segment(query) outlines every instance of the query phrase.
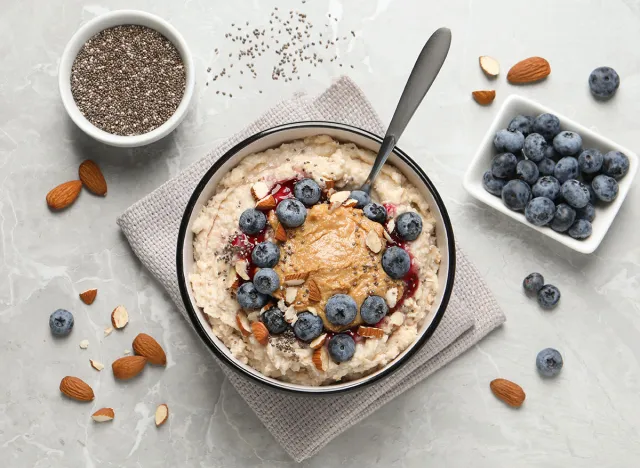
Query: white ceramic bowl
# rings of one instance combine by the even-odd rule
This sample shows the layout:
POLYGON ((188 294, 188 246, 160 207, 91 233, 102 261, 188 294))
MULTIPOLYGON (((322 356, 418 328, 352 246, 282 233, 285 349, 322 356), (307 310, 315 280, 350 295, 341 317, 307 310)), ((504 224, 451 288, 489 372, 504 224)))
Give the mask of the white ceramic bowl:
POLYGON ((423 323, 415 342, 382 369, 356 380, 317 387, 287 383, 266 376, 235 358, 231 352, 213 332, 203 311, 197 306, 188 277, 194 269, 192 225, 203 207, 213 195, 220 180, 247 155, 278 146, 286 142, 322 134, 329 135, 340 141, 352 142, 361 147, 377 152, 383 139, 364 130, 337 123, 325 122, 298 122, 269 129, 252 136, 232 148, 209 169, 195 189, 186 207, 179 231, 176 264, 180 290, 184 304, 194 327, 203 341, 215 355, 235 371, 255 381, 275 389, 304 394, 322 395, 338 393, 361 388, 386 376, 401 366, 426 343, 435 330, 444 314, 452 291, 455 272, 455 250, 452 226, 442 200, 432 183, 416 163, 397 147, 389 158, 389 162, 404 174, 410 182, 416 186, 429 205, 436 222, 436 240, 441 253, 441 262, 438 274, 439 288, 430 312, 423 323))
POLYGON ((186 42, 176 29, 166 21, 154 15, 145 12, 132 10, 118 10, 97 17, 82 26, 73 36, 64 50, 59 67, 59 87, 64 107, 75 124, 91 137, 106 144, 119 147, 136 147, 146 145, 156 141, 166 136, 176 128, 185 116, 195 88, 195 69, 192 57, 186 42), (104 29, 127 24, 146 26, 159 32, 172 42, 180 54, 184 63, 186 74, 186 86, 182 100, 175 112, 164 124, 147 133, 134 136, 124 136, 111 134, 95 126, 84 117, 78 108, 72 96, 70 81, 72 65, 78 53, 87 40, 104 29))
POLYGON ((511 95, 506 99, 486 134, 471 163, 465 175, 464 186, 472 196, 506 215, 579 252, 588 254, 594 252, 600 244, 612 223, 622 204, 631 186, 638 169, 638 158, 636 154, 570 119, 544 106, 526 98, 516 95, 511 95), (523 213, 510 210, 506 207, 501 199, 489 193, 483 188, 482 179, 484 172, 489 169, 493 158, 497 153, 493 144, 493 140, 496 132, 501 129, 506 128, 512 119, 519 114, 536 116, 543 113, 552 113, 559 118, 562 130, 569 130, 579 133, 583 140, 583 148, 596 148, 604 153, 613 150, 621 151, 629 157, 630 165, 628 174, 619 181, 619 194, 613 202, 608 204, 598 203, 596 207, 596 215, 592 225, 592 234, 589 238, 582 240, 574 239, 567 234, 559 233, 548 227, 538 227, 526 221, 523 213))

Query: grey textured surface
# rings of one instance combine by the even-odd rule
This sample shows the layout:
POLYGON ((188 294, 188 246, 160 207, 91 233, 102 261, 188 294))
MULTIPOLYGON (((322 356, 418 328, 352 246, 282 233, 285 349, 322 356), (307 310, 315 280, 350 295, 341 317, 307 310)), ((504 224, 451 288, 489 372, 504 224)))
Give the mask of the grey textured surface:
POLYGON ((133 255, 114 221, 126 208, 192 164, 278 102, 300 90, 314 95, 329 86, 331 79, 347 72, 362 88, 383 120, 388 123, 412 64, 428 35, 442 25, 454 31, 451 51, 440 76, 402 138, 401 147, 421 164, 443 195, 460 242, 505 311, 508 322, 469 351, 335 439, 302 467, 379 467, 631 467, 640 462, 640 249, 637 242, 640 196, 636 182, 601 247, 590 257, 575 253, 471 199, 461 187, 462 175, 503 99, 515 92, 543 103, 637 152, 640 64, 635 44, 640 43, 640 3, 636 0, 540 0, 536 2, 450 0, 444 4, 414 0, 269 0, 249 2, 142 0, 2 0, 0 19, 0 288, 0 465, 13 467, 297 467, 238 394, 159 285, 133 255), (158 14, 176 25, 190 45, 199 73, 193 108, 184 122, 169 138, 141 150, 117 150, 96 144, 76 129, 64 113, 57 90, 57 65, 67 40, 84 21, 116 8, 138 8, 158 14), (210 65, 215 71, 228 64, 223 54, 237 49, 223 38, 231 22, 265 23, 274 4, 305 11, 318 28, 357 36, 330 48, 342 58, 345 66, 327 60, 295 82, 271 81, 269 66, 256 80, 235 74, 215 87, 203 85, 210 65), (168 351, 168 369, 148 368, 135 382, 115 383, 108 368, 99 374, 88 366, 89 357, 108 363, 131 347, 131 338, 141 330, 157 337, 168 351), (79 161, 93 156, 102 165, 110 188, 106 200, 83 192, 71 210, 52 215, 43 201, 49 188, 75 177, 79 161), (503 77, 488 82, 477 65, 478 55, 496 56, 504 70, 526 56, 539 55, 549 59, 553 72, 545 82, 529 87, 511 87, 503 77), (558 310, 545 313, 521 293, 520 281, 536 269, 564 293, 558 310), (614 66, 622 78, 618 95, 609 103, 594 102, 586 85, 590 71, 600 65, 614 66), (517 412, 505 407, 490 394, 487 383, 495 377, 513 378, 527 391, 527 403, 517 412), (87 379, 99 396, 94 404, 82 405, 61 398, 57 389, 61 377, 69 373, 87 379), (566 362, 561 375, 553 381, 539 379, 534 364, 537 351, 549 346, 560 349, 566 362), (75 313, 76 326, 69 340, 52 340, 46 323, 51 310, 66 306, 75 313), (127 331, 102 337, 111 309, 122 302, 132 315, 127 331), (92 410, 109 404, 118 411, 115 422, 96 426, 88 419, 92 410), (485 109, 471 101, 470 91, 490 88, 497 89, 496 101, 485 109), (173 411, 168 423, 158 431, 153 425, 153 409, 166 400, 173 411), (78 301, 77 294, 90 286, 100 289, 96 302, 88 308, 78 301), (232 100, 214 92, 234 88, 232 100), (77 345, 85 337, 91 344, 84 352, 77 345), (327 12, 339 20, 329 24, 327 12))

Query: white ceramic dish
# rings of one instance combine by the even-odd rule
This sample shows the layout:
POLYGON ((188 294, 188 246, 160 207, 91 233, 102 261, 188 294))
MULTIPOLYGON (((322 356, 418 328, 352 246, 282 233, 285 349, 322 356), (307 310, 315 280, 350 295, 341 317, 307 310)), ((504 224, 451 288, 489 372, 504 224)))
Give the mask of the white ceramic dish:
POLYGON ((389 158, 389 162, 402 172, 412 184, 416 186, 429 204, 436 222, 436 240, 441 253, 441 262, 438 274, 440 287, 430 312, 424 322, 414 343, 383 368, 362 378, 352 381, 317 387, 287 383, 266 376, 236 359, 230 351, 213 332, 202 310, 197 305, 187 276, 194 270, 192 225, 206 203, 214 195, 218 182, 247 155, 278 146, 283 143, 325 133, 340 141, 352 142, 361 147, 377 152, 380 146, 381 138, 363 130, 341 124, 326 122, 300 122, 280 126, 258 133, 238 144, 219 159, 204 176, 194 191, 184 213, 179 232, 176 263, 180 290, 185 307, 196 330, 203 341, 215 355, 237 372, 255 381, 275 389, 304 394, 322 394, 339 393, 359 388, 385 377, 405 363, 432 335, 444 314, 452 291, 455 273, 455 250, 452 226, 442 200, 424 172, 403 152, 397 147, 389 158))
POLYGON ((106 144, 119 147, 135 147, 147 145, 164 137, 173 131, 179 124, 185 116, 195 88, 195 69, 192 57, 185 40, 173 26, 161 18, 145 12, 132 10, 118 10, 97 17, 82 26, 73 36, 67 45, 61 58, 59 69, 59 88, 64 107, 75 124, 91 137, 106 144), (141 135, 131 136, 124 136, 111 134, 95 126, 84 117, 78 108, 72 96, 70 81, 72 65, 78 53, 87 40, 104 29, 127 24, 132 24, 146 26, 159 32, 172 42, 181 55, 186 71, 186 87, 182 100, 175 112, 165 123, 150 132, 141 135))
POLYGON ((505 101, 487 132, 464 177, 464 187, 471 195, 489 206, 555 240, 579 252, 588 254, 593 252, 597 249, 612 223, 622 204, 631 186, 638 169, 638 158, 636 154, 553 110, 526 98, 516 95, 511 95, 505 101), (604 152, 615 150, 620 151, 627 155, 630 162, 629 173, 619 181, 619 193, 616 199, 610 204, 599 203, 596 207, 596 216, 592 224, 592 235, 584 240, 576 240, 565 234, 556 232, 548 227, 537 227, 527 222, 523 213, 510 210, 506 207, 501 199, 489 193, 483 188, 482 179, 484 172, 490 168, 492 159, 497 153, 493 144, 493 139, 496 132, 501 129, 506 128, 512 119, 519 114, 536 116, 543 113, 552 113, 559 118, 562 130, 575 131, 581 135, 584 148, 596 148, 604 152))

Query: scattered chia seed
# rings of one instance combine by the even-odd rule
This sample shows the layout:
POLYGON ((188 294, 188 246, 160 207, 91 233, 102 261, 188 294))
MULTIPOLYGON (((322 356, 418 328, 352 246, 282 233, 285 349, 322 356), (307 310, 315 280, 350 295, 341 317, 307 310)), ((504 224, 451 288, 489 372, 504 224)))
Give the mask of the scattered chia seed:
POLYGON ((183 97, 186 83, 186 72, 181 56, 173 44, 160 33, 148 27, 136 25, 124 25, 105 29, 88 40, 80 50, 74 61, 71 72, 71 93, 80 111, 93 125, 112 134, 129 136, 147 133, 165 123, 175 112, 183 97))

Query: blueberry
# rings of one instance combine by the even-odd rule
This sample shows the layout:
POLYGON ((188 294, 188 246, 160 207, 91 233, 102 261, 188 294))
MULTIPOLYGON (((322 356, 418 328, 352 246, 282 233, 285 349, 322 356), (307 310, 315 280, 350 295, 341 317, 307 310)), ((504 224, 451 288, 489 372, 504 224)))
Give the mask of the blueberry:
POLYGON ((573 238, 580 240, 588 238, 592 233, 592 226, 590 222, 585 219, 577 219, 571 227, 567 231, 569 235, 573 238))
POLYGON ((68 335, 71 331, 74 325, 74 318, 72 313, 64 309, 59 309, 50 314, 49 324, 51 331, 54 335, 60 336, 64 336, 68 335))
POLYGON ((347 334, 336 334, 329 340, 328 347, 329 354, 334 362, 344 362, 350 360, 353 356, 355 352, 355 342, 353 338, 347 334))
POLYGON ((486 191, 496 196, 501 196, 502 190, 506 184, 507 181, 503 179, 495 178, 492 173, 491 170, 487 170, 484 174, 482 184, 486 191))
POLYGON ((603 162, 604 158, 602 153, 598 150, 594 148, 589 148, 581 152, 578 158, 579 170, 586 174, 590 174, 597 173, 601 169, 603 162))
POLYGON ((273 268, 278 262, 280 258, 280 250, 278 246, 272 242, 268 241, 259 243, 255 246, 252 252, 251 258, 254 265, 260 268, 273 268))
POLYGON ((531 223, 537 226, 542 226, 548 224, 553 218, 555 214, 555 205, 551 199, 544 197, 538 197, 533 199, 526 205, 525 212, 525 218, 531 223))
POLYGON ((358 208, 362 209, 363 207, 371 202, 371 198, 369 194, 363 191, 359 190, 355 190, 350 193, 350 199, 354 199, 357 201, 356 208, 358 208))
POLYGON ((494 138, 494 145, 499 152, 515 153, 523 149, 524 141, 524 136, 519 130, 512 130, 502 129, 497 132, 494 138))
POLYGON ((559 232, 563 232, 567 231, 574 222, 576 218, 576 210, 564 203, 563 203, 556 206, 556 211, 553 219, 550 226, 553 230, 559 232))
POLYGON ((532 188, 532 193, 534 197, 544 197, 548 198, 552 200, 556 200, 561 190, 561 186, 559 182, 555 177, 551 176, 542 176, 536 183, 532 188))
POLYGON ((555 168, 555 163, 552 159, 546 158, 544 159, 538 163, 538 168, 540 176, 553 176, 555 168))
POLYGON ((259 233, 265 228, 266 224, 266 217, 264 213, 258 210, 252 208, 244 211, 241 215, 239 221, 239 227, 241 231, 245 234, 250 235, 254 235, 259 233))
POLYGON ((549 284, 543 286, 538 292, 537 299, 539 304, 544 308, 550 309, 556 306, 559 301, 561 296, 560 292, 557 287, 549 284))
POLYGON ((261 313, 260 319, 264 324, 268 330, 270 334, 277 335, 282 333, 288 328, 289 324, 285 320, 283 312, 277 307, 273 307, 261 313))
POLYGON ((567 204, 575 208, 583 208, 589 203, 590 195, 588 188, 584 183, 574 179, 570 179, 563 183, 561 190, 562 195, 567 204))
POLYGON ((619 180, 629 171, 629 159, 624 153, 617 151, 609 151, 604 156, 602 171, 604 174, 619 180))
POLYGON ((513 179, 516 175, 516 168, 518 161, 515 155, 511 153, 502 153, 493 158, 491 169, 493 176, 499 178, 508 179, 513 179))
POLYGON ((503 189, 501 196, 504 203, 509 209, 516 211, 523 210, 531 198, 531 189, 528 184, 520 180, 510 180, 503 189))
POLYGON ((307 342, 311 341, 321 335, 323 331, 323 320, 318 316, 307 311, 297 314, 297 319, 293 327, 294 333, 297 338, 303 341, 307 342))
POLYGON ((620 82, 619 76, 615 70, 609 67, 599 67, 592 71, 589 77, 589 86, 591 91, 594 96, 600 99, 608 99, 612 97, 618 89, 620 82))
POLYGON ((558 118, 552 114, 547 113, 539 115, 535 120, 533 127, 533 131, 542 135, 550 143, 556 135, 560 132, 560 123, 558 118))
POLYGON ((574 156, 580 153, 582 146, 582 139, 580 135, 571 131, 563 131, 554 137, 553 144, 555 151, 563 156, 574 156))
POLYGON ((320 187, 314 180, 309 178, 305 178, 295 183, 294 188, 294 196, 299 200, 306 206, 312 206, 316 204, 320 199, 322 192, 320 187))
POLYGON ((279 220, 285 227, 294 228, 303 224, 307 215, 307 210, 303 204, 303 203, 296 199, 284 199, 276 206, 276 214, 279 220))
POLYGON ((576 218, 579 219, 584 219, 592 223, 595 218, 595 207, 590 203, 589 202, 586 206, 580 209, 576 210, 576 218))
POLYGON ((619 190, 617 181, 613 178, 602 174, 595 177, 592 182, 592 187, 595 193, 597 198, 605 202, 610 202, 614 200, 617 196, 619 190))
POLYGON ((247 282, 240 286, 237 291, 237 301, 243 309, 253 309, 253 310, 262 308, 269 301, 269 296, 258 291, 253 283, 247 282))
POLYGON ((373 295, 367 297, 361 305, 360 312, 361 317, 364 322, 371 325, 378 323, 383 318, 387 315, 389 309, 385 299, 379 296, 373 295))
POLYGON ((518 131, 522 133, 525 137, 532 133, 532 129, 534 120, 532 116, 518 115, 508 124, 507 130, 514 131, 518 131))
POLYGON ((387 275, 394 279, 402 279, 409 271, 411 264, 410 256, 406 251, 399 247, 395 246, 391 246, 384 251, 382 258, 382 266, 387 275))
POLYGON ((545 158, 553 160, 555 162, 557 162, 562 156, 558 153, 554 149, 553 145, 547 145, 546 149, 545 150, 545 158))
POLYGON ((357 314, 357 304, 353 298, 345 294, 337 294, 331 297, 330 297, 325 306, 325 314, 328 321, 332 324, 342 326, 352 323, 357 314))
POLYGON ((598 199, 592 186, 592 184, 588 184, 587 187, 589 191, 590 195, 590 203, 594 205, 595 205, 598 200, 598 199))
POLYGON ((516 172, 519 178, 527 183, 532 186, 539 178, 539 170, 537 165, 533 161, 527 160, 523 160, 517 163, 516 172))
POLYGON ((539 290, 543 287, 544 283, 544 277, 539 273, 535 272, 528 275, 523 281, 523 286, 526 292, 532 294, 537 294, 539 290))
POLYGON ((525 140, 523 152, 526 157, 534 162, 539 162, 545 158, 545 154, 548 146, 547 142, 543 136, 537 133, 531 133, 525 140))
POLYGON ((279 277, 273 269, 269 268, 262 268, 255 274, 253 278, 253 282, 256 288, 260 293, 265 294, 272 294, 280 286, 280 282, 279 277))
POLYGON ((556 163, 554 171, 554 175, 557 180, 561 183, 563 183, 570 179, 577 179, 579 175, 579 168, 578 163, 576 158, 570 157, 564 157, 556 163))
POLYGON ((364 206, 363 211, 366 217, 371 220, 382 224, 386 221, 387 217, 387 213, 386 209, 383 205, 373 202, 371 202, 364 206))
POLYGON ((545 377, 554 377, 560 372, 563 366, 563 359, 560 353, 556 349, 550 348, 546 348, 538 353, 536 359, 536 366, 540 374, 545 377))
POLYGON ((421 234, 423 225, 421 217, 416 212, 405 212, 398 216, 395 221, 395 227, 396 231, 401 238, 406 241, 414 241, 421 234))

